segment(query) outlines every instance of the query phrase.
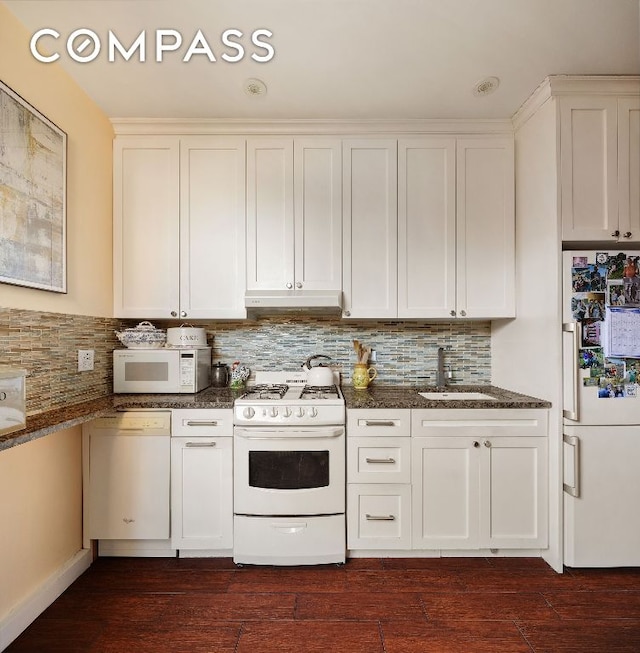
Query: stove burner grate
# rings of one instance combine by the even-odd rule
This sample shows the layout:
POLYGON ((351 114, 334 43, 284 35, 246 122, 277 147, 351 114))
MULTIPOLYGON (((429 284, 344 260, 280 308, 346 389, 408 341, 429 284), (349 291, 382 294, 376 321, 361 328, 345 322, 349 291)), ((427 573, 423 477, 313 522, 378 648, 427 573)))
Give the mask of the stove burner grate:
POLYGON ((288 390, 288 384, 257 384, 241 396, 242 399, 266 399, 273 400, 282 399, 288 390))
POLYGON ((315 386, 305 385, 301 393, 301 399, 330 399, 339 397, 338 391, 335 385, 323 386, 315 386))

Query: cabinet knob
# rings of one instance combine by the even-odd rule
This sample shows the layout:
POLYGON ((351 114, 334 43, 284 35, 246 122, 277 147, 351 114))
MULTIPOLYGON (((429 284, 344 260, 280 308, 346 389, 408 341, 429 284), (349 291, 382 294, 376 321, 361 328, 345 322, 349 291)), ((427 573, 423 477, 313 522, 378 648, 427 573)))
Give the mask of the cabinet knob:
POLYGON ((486 439, 483 443, 485 447, 490 448, 491 446, 491 442, 487 440, 486 439))
POLYGON ((187 313, 185 311, 181 311, 180 315, 181 315, 182 318, 187 317, 187 313))
POLYGON ((625 232, 623 235, 624 238, 631 238, 632 236, 632 232, 625 232))
POLYGON ((619 230, 615 230, 615 231, 611 233, 611 236, 615 238, 618 238, 620 234, 619 230))
POLYGON ((345 312, 344 310, 344 316, 346 317, 350 317, 351 314, 350 311, 346 310, 345 312))
POLYGON ((451 310, 450 313, 451 316, 455 316, 456 315, 456 311, 455 310, 451 310))
POLYGON ((303 285, 301 282, 297 282, 296 284, 296 288, 300 289, 304 286, 303 285))
POLYGON ((288 289, 292 289, 293 288, 293 284, 289 282, 289 283, 286 284, 286 288, 288 289))
POLYGON ((473 441, 473 447, 476 448, 480 447, 480 443, 477 441, 473 441))
POLYGON ((461 310, 460 313, 461 316, 464 317, 466 316, 466 312, 465 310, 461 310))
POLYGON ((171 311, 171 316, 173 317, 177 317, 177 312, 175 311, 171 311))

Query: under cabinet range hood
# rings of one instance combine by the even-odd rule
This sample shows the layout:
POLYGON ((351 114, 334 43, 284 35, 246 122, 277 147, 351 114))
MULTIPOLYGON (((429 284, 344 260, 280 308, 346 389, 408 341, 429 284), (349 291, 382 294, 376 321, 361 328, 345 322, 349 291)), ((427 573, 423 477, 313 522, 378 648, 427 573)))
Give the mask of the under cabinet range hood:
POLYGON ((342 292, 335 290, 307 290, 301 289, 281 290, 274 289, 270 290, 248 290, 245 294, 245 307, 249 313, 261 313, 265 314, 294 311, 299 311, 309 313, 321 313, 340 314, 342 310, 342 292))

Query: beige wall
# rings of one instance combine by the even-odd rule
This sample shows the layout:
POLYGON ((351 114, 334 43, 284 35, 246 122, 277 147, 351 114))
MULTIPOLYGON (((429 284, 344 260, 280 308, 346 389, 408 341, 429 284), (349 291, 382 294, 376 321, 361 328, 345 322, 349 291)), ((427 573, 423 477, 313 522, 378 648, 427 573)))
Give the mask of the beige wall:
POLYGON ((0 452, 0 562, 0 623, 15 606, 33 594, 42 583, 75 555, 82 547, 81 515, 82 511, 82 492, 81 427, 74 427, 0 452))
POLYGON ((4 5, 0 3, 0 79, 62 129, 68 135, 67 169, 67 295, 3 284, 0 284, 0 305, 6 307, 103 317, 112 317, 112 146, 113 130, 108 119, 64 71, 58 64, 44 64, 36 61, 29 52, 29 39, 31 35, 4 5))

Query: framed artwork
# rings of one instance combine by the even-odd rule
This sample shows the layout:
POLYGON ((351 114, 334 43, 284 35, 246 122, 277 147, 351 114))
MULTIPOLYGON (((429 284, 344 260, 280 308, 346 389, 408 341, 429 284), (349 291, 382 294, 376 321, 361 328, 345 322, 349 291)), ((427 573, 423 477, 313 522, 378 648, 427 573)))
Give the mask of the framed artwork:
POLYGON ((6 85, 0 82, 0 282, 57 292, 66 293, 66 158, 67 135, 54 124, 6 85))

